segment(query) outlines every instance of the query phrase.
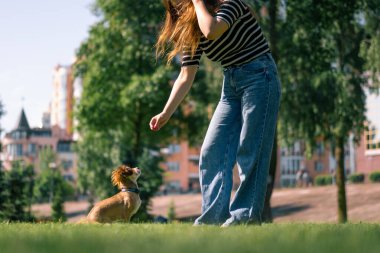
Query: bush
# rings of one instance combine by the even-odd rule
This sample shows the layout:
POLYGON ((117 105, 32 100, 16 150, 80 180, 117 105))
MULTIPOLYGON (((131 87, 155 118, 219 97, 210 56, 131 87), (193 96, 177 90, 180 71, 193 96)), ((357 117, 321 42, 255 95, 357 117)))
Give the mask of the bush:
POLYGON ((348 177, 348 181, 352 183, 363 183, 365 178, 364 174, 362 173, 355 173, 353 174, 348 177))
POLYGON ((141 189, 140 196, 142 202, 140 207, 137 213, 132 217, 132 221, 137 222, 148 221, 152 221, 153 217, 148 213, 149 209, 150 209, 151 199, 161 186, 163 182, 163 170, 159 166, 160 161, 161 163, 161 158, 150 155, 149 150, 145 150, 142 154, 138 159, 138 166, 142 169, 142 173, 140 179, 138 180, 138 184, 141 189))
POLYGON ((314 182, 316 186, 331 185, 332 183, 332 175, 327 174, 325 175, 320 175, 316 176, 314 182))
POLYGON ((380 171, 375 171, 369 174, 369 178, 371 182, 380 182, 380 171))
POLYGON ((64 211, 64 194, 62 188, 62 186, 56 188, 55 190, 51 207, 52 211, 52 218, 54 222, 62 222, 66 221, 66 217, 64 211))
POLYGON ((170 203, 168 210, 168 214, 167 216, 168 222, 172 222, 176 219, 175 204, 173 200, 170 203))
POLYGON ((32 221, 34 218, 31 213, 31 197, 32 199, 31 190, 33 188, 34 178, 34 171, 32 166, 28 165, 25 167, 22 162, 18 161, 14 161, 10 171, 4 171, 0 167, 0 221, 14 221, 25 222, 32 221))

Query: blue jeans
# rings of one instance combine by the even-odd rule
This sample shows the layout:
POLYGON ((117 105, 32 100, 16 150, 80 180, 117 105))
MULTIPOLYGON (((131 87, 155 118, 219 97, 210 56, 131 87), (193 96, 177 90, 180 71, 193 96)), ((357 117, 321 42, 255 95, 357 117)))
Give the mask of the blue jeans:
POLYGON ((241 66, 224 68, 224 78, 221 98, 214 113, 201 149, 200 162, 200 180, 202 196, 202 215, 195 220, 195 225, 208 224, 220 224, 261 223, 261 217, 266 191, 268 173, 279 107, 281 93, 280 82, 278 78, 276 65, 270 53, 266 53, 241 66), (238 167, 240 180, 240 185, 231 203, 230 198, 232 189, 233 169, 236 162, 238 167))

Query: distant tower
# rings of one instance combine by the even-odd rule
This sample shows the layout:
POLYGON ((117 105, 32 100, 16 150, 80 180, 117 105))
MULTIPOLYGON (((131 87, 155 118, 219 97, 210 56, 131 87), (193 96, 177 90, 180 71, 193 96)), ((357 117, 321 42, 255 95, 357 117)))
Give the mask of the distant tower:
POLYGON ((14 129, 22 132, 26 132, 30 130, 30 128, 25 112, 23 107, 22 109, 19 118, 14 129))
MULTIPOLYGON (((78 77, 74 79, 74 90, 73 94, 74 98, 74 111, 76 110, 78 105, 79 105, 82 93, 82 88, 83 90, 82 83, 82 79, 78 77)), ((77 118, 73 117, 73 140, 77 141, 80 137, 78 132, 76 129, 77 125, 78 127, 78 122, 77 118)))
POLYGON ((68 134, 72 134, 73 130, 72 112, 73 110, 73 75, 71 66, 65 66, 57 65, 53 73, 53 97, 51 107, 51 126, 58 125, 61 129, 65 129, 68 134))
POLYGON ((42 128, 50 128, 51 126, 51 118, 50 107, 49 110, 43 113, 42 120, 42 128))

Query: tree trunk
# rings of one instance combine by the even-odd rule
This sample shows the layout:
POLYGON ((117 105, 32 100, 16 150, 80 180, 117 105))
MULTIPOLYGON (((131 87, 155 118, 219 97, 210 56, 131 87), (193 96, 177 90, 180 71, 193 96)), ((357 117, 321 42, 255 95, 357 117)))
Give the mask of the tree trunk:
POLYGON ((130 166, 136 166, 135 163, 137 162, 137 158, 141 155, 141 130, 143 117, 140 106, 141 106, 140 101, 137 101, 136 104, 136 117, 134 123, 134 142, 132 150, 132 157, 129 159, 133 160, 130 162, 134 164, 130 166))
MULTIPOLYGON (((272 194, 275 181, 276 170, 277 164, 277 129, 276 129, 274 142, 273 145, 270 165, 269 172, 269 176, 266 193, 264 206, 262 214, 262 218, 263 222, 271 223, 273 220, 271 209, 270 201, 272 194)), ((278 0, 270 0, 269 5, 269 17, 270 21, 269 28, 269 39, 271 47, 271 51, 274 58, 277 62, 278 57, 277 48, 277 32, 276 28, 277 18, 278 0)))
POLYGON ((337 160, 336 173, 336 181, 338 193, 338 221, 339 223, 343 223, 347 222, 347 206, 346 201, 345 180, 344 158, 345 151, 344 144, 344 138, 342 137, 338 137, 335 152, 335 156, 337 160))
POLYGON ((273 221, 273 219, 270 202, 272 194, 275 181, 275 177, 277 164, 277 128, 276 130, 275 137, 273 145, 270 164, 267 187, 265 199, 264 206, 262 214, 262 221, 268 223, 274 222, 273 221))
POLYGON ((270 21, 269 26, 269 39, 271 50, 271 52, 275 60, 277 60, 278 56, 277 45, 277 27, 276 29, 277 21, 278 1, 279 0, 270 0, 269 3, 269 17, 270 21))

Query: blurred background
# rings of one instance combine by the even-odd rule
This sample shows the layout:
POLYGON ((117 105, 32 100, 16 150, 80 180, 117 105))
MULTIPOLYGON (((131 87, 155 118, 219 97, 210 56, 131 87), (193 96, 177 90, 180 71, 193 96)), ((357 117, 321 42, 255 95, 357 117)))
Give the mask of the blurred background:
MULTIPOLYGON (((200 149, 208 124, 219 98, 223 79, 221 67, 204 57, 191 90, 168 124, 159 132, 151 132, 148 125, 151 117, 161 112, 180 69, 179 57, 171 66, 167 66, 165 59, 156 59, 154 46, 165 14, 161 1, 151 0, 137 1, 127 0, 37 1, 16 0, 2 3, 0 10, 0 118, 1 144, 0 167, 0 221, 63 221, 74 222, 85 216, 94 203, 117 192, 111 185, 110 176, 112 170, 122 163, 140 167, 143 171, 139 181, 143 203, 134 221, 170 222, 174 220, 191 221, 200 214, 201 200, 198 171, 200 149)), ((380 45, 380 5, 377 0, 334 0, 261 1, 245 0, 255 12, 270 44, 272 53, 277 63, 282 85, 282 98, 276 137, 272 157, 263 217, 266 222, 380 222, 380 216, 380 45)), ((238 170, 234 168, 234 191, 239 185, 238 170)))

